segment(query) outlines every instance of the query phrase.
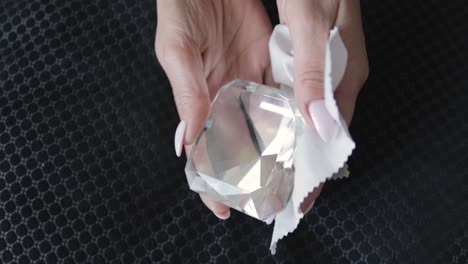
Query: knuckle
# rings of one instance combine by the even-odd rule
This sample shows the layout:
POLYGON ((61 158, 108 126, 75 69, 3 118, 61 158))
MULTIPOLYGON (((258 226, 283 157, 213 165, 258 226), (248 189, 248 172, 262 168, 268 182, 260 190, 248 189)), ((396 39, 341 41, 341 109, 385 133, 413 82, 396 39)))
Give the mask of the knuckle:
POLYGON ((362 55, 358 57, 360 57, 360 59, 358 65, 358 79, 361 83, 361 85, 365 83, 367 80, 369 76, 370 72, 369 63, 366 50, 363 47, 362 51, 362 55))
POLYGON ((161 64, 164 64, 166 60, 165 54, 167 54, 168 50, 170 47, 171 46, 166 43, 168 42, 165 37, 158 34, 157 33, 154 45, 155 53, 158 60, 161 64))
POLYGON ((368 62, 367 58, 364 58, 364 59, 357 61, 348 67, 349 69, 349 82, 345 85, 349 87, 349 88, 344 90, 346 90, 357 94, 365 83, 369 77, 370 71, 368 62))
POLYGON ((159 61, 161 62, 163 58, 162 57, 163 52, 162 49, 162 45, 160 41, 158 41, 158 38, 156 38, 154 48, 156 56, 158 60, 159 61))
POLYGON ((202 103, 206 100, 206 95, 199 93, 196 89, 184 88, 178 91, 174 91, 174 99, 176 104, 179 109, 179 110, 186 111, 190 111, 194 109, 197 105, 197 104, 202 103))
POLYGON ((298 85, 303 88, 306 89, 323 89, 324 79, 324 73, 323 69, 317 68, 311 68, 306 70, 302 71, 298 74, 297 79, 299 81, 298 85))
POLYGON ((363 59, 361 59, 356 68, 356 78, 360 85, 363 85, 367 80, 369 76, 369 64, 368 60, 366 56, 365 55, 363 59))
POLYGON ((160 42, 156 44, 156 46, 155 50, 157 58, 161 64, 165 65, 166 64, 172 60, 173 60, 174 57, 177 56, 176 52, 172 46, 160 42))
POLYGON ((169 41, 163 40, 165 39, 156 38, 155 45, 155 50, 156 56, 158 60, 163 66, 169 63, 176 63, 183 62, 190 59, 190 54, 189 46, 184 43, 186 42, 169 41))
POLYGON ((192 95, 191 95, 189 91, 187 91, 184 89, 185 90, 175 94, 174 99, 176 103, 177 106, 182 109, 185 108, 189 107, 194 99, 192 95))
POLYGON ((335 92, 335 97, 339 99, 343 99, 343 98, 347 100, 354 100, 354 98, 356 98, 359 92, 360 87, 358 86, 353 87, 351 86, 345 86, 347 87, 342 87, 338 88, 335 92))
POLYGON ((157 53, 161 46, 161 33, 157 32, 156 32, 154 40, 154 49, 156 53, 157 53))

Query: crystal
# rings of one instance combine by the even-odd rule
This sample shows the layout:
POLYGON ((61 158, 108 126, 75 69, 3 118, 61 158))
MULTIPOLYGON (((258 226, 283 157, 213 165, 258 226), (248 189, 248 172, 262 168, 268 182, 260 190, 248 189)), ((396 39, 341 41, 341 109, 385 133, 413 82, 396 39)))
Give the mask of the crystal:
POLYGON ((194 191, 200 193, 260 220, 266 221, 285 207, 292 192, 294 172, 293 161, 297 112, 292 96, 286 91, 246 81, 236 80, 221 88, 213 101, 203 128, 191 150, 185 169, 189 187, 194 191))

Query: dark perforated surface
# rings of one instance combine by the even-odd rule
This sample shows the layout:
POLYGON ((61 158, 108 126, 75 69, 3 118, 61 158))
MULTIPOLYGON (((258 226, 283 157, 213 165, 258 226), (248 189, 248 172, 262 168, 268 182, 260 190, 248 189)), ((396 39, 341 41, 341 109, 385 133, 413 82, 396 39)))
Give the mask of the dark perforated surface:
POLYGON ((370 78, 360 96, 351 130, 358 147, 350 161, 351 178, 327 184, 315 207, 295 233, 280 242, 277 255, 271 257, 268 250, 272 228, 236 212, 225 223, 215 218, 187 188, 183 171, 184 160, 175 158, 172 142, 173 133, 178 121, 168 82, 156 60, 153 50, 155 26, 155 4, 153 0, 83 1, 50 1, 0 0, 0 262, 36 263, 75 262, 111 263, 156 262, 226 263, 230 262, 267 263, 301 263, 308 259, 320 263, 468 263, 468 66, 468 29, 466 5, 461 1, 371 1, 362 4, 371 70, 370 78))

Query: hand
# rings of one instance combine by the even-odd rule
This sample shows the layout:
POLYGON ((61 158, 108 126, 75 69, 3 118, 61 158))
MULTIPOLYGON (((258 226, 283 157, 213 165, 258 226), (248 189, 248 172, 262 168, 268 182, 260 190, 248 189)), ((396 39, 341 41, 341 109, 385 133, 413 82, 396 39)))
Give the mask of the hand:
MULTIPOLYGON (((257 0, 207 0, 203 1, 191 0, 157 0, 157 16, 158 20, 155 46, 156 54, 170 81, 179 115, 182 120, 176 131, 175 141, 176 153, 180 157, 183 145, 189 145, 193 143, 201 128, 208 112, 211 100, 222 85, 231 80, 237 78, 254 81, 260 83, 268 83, 271 78, 268 43, 272 30, 270 21, 261 1, 257 0)), ((202 200, 210 210, 221 219, 229 218, 230 212, 228 207, 202 195, 202 200)))
MULTIPOLYGON (((324 141, 329 141, 334 134, 337 125, 325 108, 323 99, 324 95, 323 81, 324 71, 325 51, 330 29, 337 25, 340 34, 348 50, 348 64, 343 79, 334 93, 341 113, 348 124, 351 122, 357 96, 368 75, 368 63, 361 18, 359 0, 277 0, 281 24, 287 24, 289 28, 294 52, 294 92, 299 109, 309 124, 316 127, 318 133, 324 141)), ((323 184, 311 192, 301 205, 302 211, 307 211, 322 189, 323 184)))

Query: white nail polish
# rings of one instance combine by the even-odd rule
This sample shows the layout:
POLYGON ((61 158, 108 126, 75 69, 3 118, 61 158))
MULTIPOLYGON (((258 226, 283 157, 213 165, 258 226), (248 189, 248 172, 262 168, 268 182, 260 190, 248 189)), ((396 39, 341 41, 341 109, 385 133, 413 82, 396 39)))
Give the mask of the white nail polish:
POLYGON ((309 112, 316 129, 319 135, 323 141, 328 142, 335 137, 337 130, 337 125, 335 121, 329 113, 326 108, 324 100, 317 100, 310 103, 308 107, 309 112))
POLYGON ((179 124, 176 130, 175 135, 174 143, 175 147, 175 151, 177 156, 180 157, 182 152, 183 144, 186 128, 186 121, 182 120, 179 124))
POLYGON ((217 217, 222 220, 225 220, 229 218, 230 216, 230 210, 226 211, 224 214, 220 214, 214 213, 216 217, 217 217))

